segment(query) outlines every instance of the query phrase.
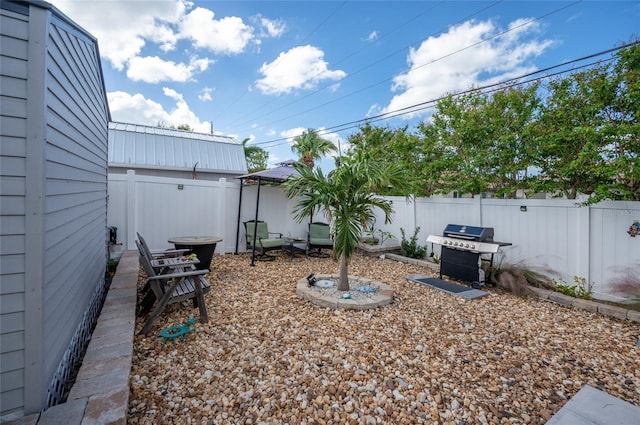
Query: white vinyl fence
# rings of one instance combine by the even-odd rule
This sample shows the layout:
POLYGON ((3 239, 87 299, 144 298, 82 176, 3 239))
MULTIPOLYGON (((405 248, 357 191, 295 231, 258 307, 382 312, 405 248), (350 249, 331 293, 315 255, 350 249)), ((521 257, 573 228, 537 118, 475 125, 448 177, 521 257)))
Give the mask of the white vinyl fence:
MULTIPOLYGON (((519 264, 533 270, 544 272, 572 284, 574 277, 581 277, 594 284, 593 289, 599 298, 615 298, 623 296, 616 286, 624 283, 640 281, 640 236, 633 238, 626 232, 634 221, 640 219, 640 202, 605 202, 584 208, 569 200, 513 200, 470 198, 419 198, 415 200, 389 196, 394 206, 393 223, 385 225, 382 217, 377 218, 376 227, 393 234, 398 243, 403 228, 407 238, 412 236, 415 228, 420 227, 419 243, 423 245, 428 234, 441 235, 445 226, 450 223, 494 227, 496 240, 513 243, 501 249, 496 262, 506 264, 519 264)), ((126 175, 109 175, 108 225, 118 227, 118 241, 123 243, 123 249, 135 249, 136 231, 144 236, 153 249, 172 247, 167 241, 171 236, 204 235, 222 236, 224 241, 215 248, 218 254, 235 252, 240 190, 239 180, 200 181, 136 175, 132 170, 126 175)), ((296 201, 285 198, 280 187, 263 185, 260 191, 259 219, 268 222, 269 230, 287 235, 306 237, 307 223, 296 223, 291 216, 296 201)), ((241 222, 255 218, 257 186, 245 186, 243 190, 238 239, 238 252, 245 251, 244 229, 241 222)), ((439 256, 439 246, 434 246, 435 253, 439 256)), ((319 221, 327 221, 322 217, 313 217, 319 221)))

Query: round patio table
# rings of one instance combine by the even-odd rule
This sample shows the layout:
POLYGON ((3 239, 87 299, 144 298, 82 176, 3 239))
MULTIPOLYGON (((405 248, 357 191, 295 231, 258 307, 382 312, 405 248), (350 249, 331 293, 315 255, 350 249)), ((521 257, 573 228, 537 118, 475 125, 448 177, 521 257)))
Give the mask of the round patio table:
POLYGON ((222 241, 223 237, 213 236, 183 236, 179 237, 173 237, 167 240, 174 245, 176 249, 187 249, 191 252, 196 254, 200 262, 195 266, 199 269, 210 269, 210 266, 217 243, 222 241))

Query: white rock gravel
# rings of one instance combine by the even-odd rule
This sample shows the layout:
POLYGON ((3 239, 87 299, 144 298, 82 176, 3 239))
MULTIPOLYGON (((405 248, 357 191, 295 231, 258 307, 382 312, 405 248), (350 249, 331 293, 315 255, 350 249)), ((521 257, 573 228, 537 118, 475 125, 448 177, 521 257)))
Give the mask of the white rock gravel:
MULTIPOLYGON (((259 262, 251 268, 249 255, 214 256, 209 277, 213 289, 206 297, 210 322, 196 325, 198 331, 187 334, 185 342, 163 344, 157 333, 166 327, 180 324, 198 312, 188 303, 169 306, 147 337, 135 335, 128 424, 427 424, 450 425, 492 424, 545 424, 585 383, 640 406, 640 348, 635 346, 640 335, 639 324, 531 299, 524 299, 490 288, 491 296, 469 301, 405 280, 406 275, 433 273, 425 268, 382 259, 357 256, 351 261, 350 274, 375 279, 393 287, 395 298, 393 305, 379 309, 363 311, 336 311, 318 307, 295 296, 296 281, 310 273, 337 273, 337 264, 330 259, 279 256, 275 262, 259 262)), ((138 318, 137 331, 145 320, 138 318)))

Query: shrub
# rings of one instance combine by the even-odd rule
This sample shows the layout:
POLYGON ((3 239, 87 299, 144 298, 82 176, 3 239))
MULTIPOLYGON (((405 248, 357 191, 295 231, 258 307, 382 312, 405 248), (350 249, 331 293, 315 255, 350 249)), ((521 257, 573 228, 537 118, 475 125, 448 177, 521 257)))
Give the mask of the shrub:
POLYGON ((563 279, 559 279, 559 281, 554 280, 555 286, 555 290, 562 293, 562 294, 581 299, 588 300, 592 299, 593 289, 593 283, 587 283, 586 278, 582 277, 574 276, 574 285, 568 285, 563 279))
POLYGON ((485 274, 490 277, 491 281, 486 283, 492 284, 498 287, 509 291, 519 296, 530 295, 529 287, 535 287, 548 289, 552 289, 554 286, 545 272, 536 271, 522 263, 509 264, 501 262, 493 266, 490 271, 487 264, 483 264, 485 274))
POLYGON ((420 259, 424 259, 426 255, 427 251, 427 246, 420 246, 417 242, 418 234, 421 227, 417 227, 414 232, 412 237, 408 241, 406 238, 405 232, 403 228, 400 229, 402 238, 401 243, 401 247, 402 255, 409 258, 420 259))

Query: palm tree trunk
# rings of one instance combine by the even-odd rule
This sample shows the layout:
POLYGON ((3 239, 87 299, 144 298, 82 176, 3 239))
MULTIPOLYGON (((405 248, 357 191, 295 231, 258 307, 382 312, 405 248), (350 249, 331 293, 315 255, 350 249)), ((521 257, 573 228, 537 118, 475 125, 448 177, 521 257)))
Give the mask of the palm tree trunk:
POLYGON ((349 291, 348 270, 348 263, 347 259, 343 253, 340 257, 340 276, 337 289, 340 291, 349 291))

